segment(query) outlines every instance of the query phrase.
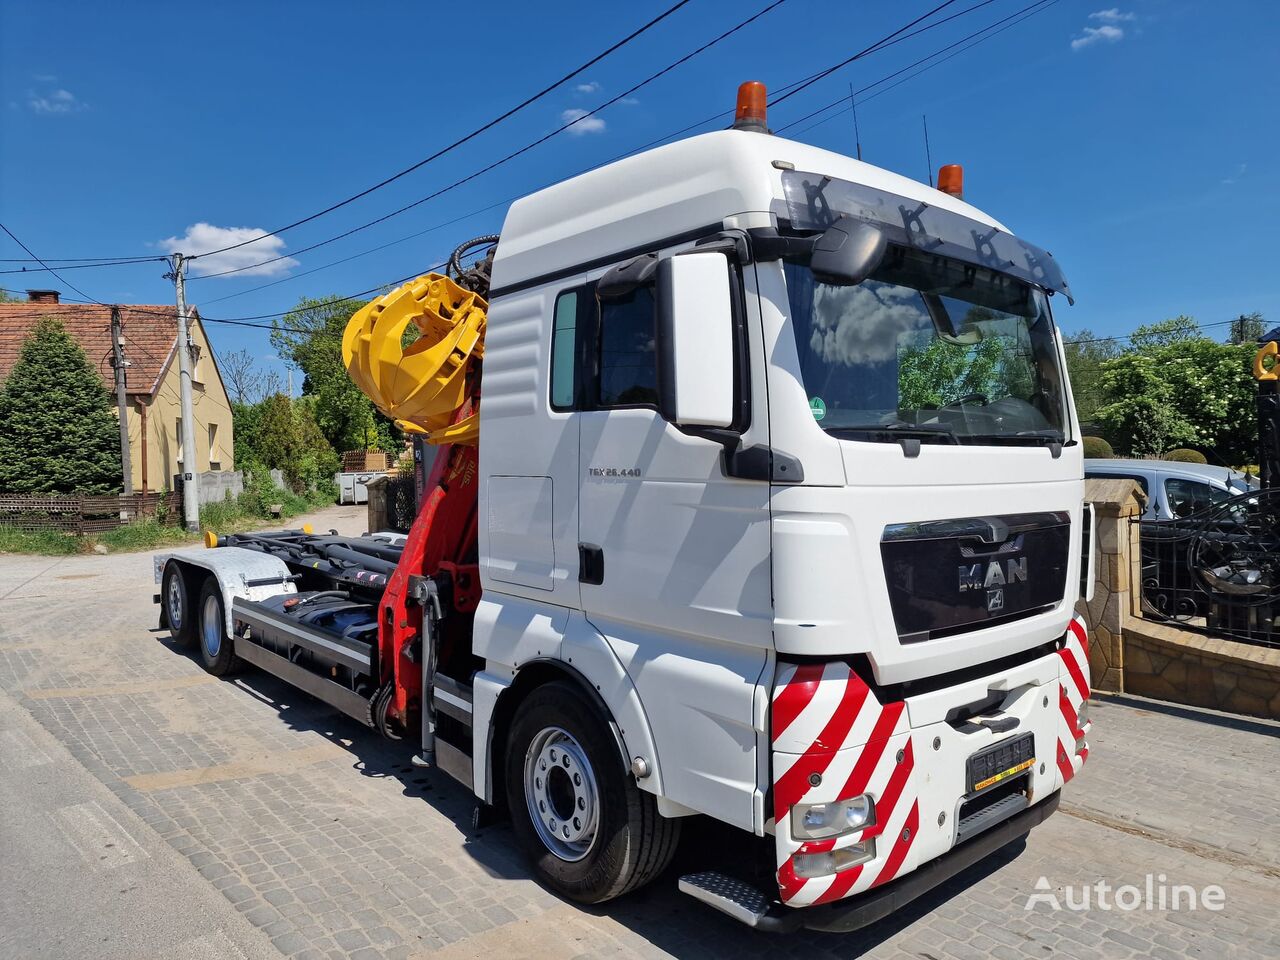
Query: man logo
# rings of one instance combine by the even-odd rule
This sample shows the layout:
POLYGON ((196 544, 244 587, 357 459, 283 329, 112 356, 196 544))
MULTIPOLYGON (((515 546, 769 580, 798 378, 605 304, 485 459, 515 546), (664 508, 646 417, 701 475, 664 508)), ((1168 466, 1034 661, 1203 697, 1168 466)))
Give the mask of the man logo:
POLYGON ((987 596, 987 608, 988 612, 995 612, 1002 611, 1004 607, 1004 593, 1003 589, 998 588, 988 591, 987 596))
POLYGON ((984 563, 960 565, 958 569, 959 579, 959 591, 962 593, 975 590, 986 590, 990 592, 997 588, 1010 584, 1027 582, 1027 558, 1006 559, 1003 563, 997 560, 984 563))

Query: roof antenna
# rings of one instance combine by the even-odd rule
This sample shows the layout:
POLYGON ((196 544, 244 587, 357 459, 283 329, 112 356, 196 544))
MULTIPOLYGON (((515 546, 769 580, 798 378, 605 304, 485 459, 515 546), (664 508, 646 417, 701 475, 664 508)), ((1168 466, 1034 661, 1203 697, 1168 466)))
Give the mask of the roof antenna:
POLYGON ((932 171, 932 164, 927 123, 927 115, 922 114, 922 118, 924 137, 924 142, 926 153, 928 180, 930 187, 934 186, 932 171))
POLYGON ((852 82, 849 83, 850 92, 850 102, 853 115, 853 121, 855 133, 856 157, 860 162, 862 159, 862 155, 858 122, 856 108, 856 102, 852 82))

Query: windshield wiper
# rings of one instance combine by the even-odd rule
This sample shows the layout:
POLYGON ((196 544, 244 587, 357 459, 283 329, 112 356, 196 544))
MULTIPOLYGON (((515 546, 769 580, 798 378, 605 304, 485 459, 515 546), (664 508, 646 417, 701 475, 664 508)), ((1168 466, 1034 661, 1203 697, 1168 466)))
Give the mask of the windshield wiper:
POLYGON ((857 434, 856 438, 865 438, 882 441, 887 440, 897 441, 905 438, 938 439, 959 445, 961 441, 952 429, 944 425, 914 424, 899 421, 885 424, 823 427, 831 435, 857 434))

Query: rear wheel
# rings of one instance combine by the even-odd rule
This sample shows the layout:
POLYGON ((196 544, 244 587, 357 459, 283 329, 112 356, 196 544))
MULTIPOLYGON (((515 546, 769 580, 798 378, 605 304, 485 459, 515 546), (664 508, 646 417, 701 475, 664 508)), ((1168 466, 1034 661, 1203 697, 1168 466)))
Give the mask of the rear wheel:
POLYGON ((556 892, 582 903, 599 903, 626 893, 652 880, 672 860, 679 834, 680 822, 659 816, 653 796, 640 790, 623 764, 605 718, 587 704, 581 691, 570 683, 554 682, 535 690, 518 708, 507 745, 505 781, 514 830, 539 879, 556 892))
POLYGON ((240 664, 234 652, 234 641, 227 636, 223 600, 220 587, 215 577, 208 577, 201 591, 199 603, 199 657, 206 671, 216 676, 224 676, 233 672, 240 664))
POLYGON ((170 561, 166 566, 163 574, 161 596, 165 621, 173 639, 178 645, 186 647, 190 645, 195 635, 194 612, 192 608, 189 583, 178 563, 170 561))

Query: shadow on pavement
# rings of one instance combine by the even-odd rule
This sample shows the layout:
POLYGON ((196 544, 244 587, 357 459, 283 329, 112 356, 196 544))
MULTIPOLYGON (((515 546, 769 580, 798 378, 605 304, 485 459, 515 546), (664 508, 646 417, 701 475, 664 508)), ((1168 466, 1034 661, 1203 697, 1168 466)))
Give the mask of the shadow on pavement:
MULTIPOLYGON (((704 817, 687 818, 678 854, 669 869, 648 887, 602 906, 570 905, 588 915, 609 918, 675 956, 762 955, 783 951, 857 958, 905 929, 1018 857, 1025 845, 1024 838, 922 896, 883 921, 845 935, 803 931, 783 935, 759 933, 678 892, 675 881, 683 873, 705 868, 743 838, 739 831, 704 817)), ((350 754, 354 769, 364 776, 399 781, 403 796, 423 800, 451 821, 464 839, 463 848, 493 877, 505 879, 533 879, 505 819, 482 827, 472 821, 478 804, 473 794, 442 771, 413 767, 411 743, 388 741, 369 728, 269 674, 248 667, 229 681, 274 710, 290 729, 317 733, 350 754)), ((170 641, 166 630, 152 630, 164 647, 176 655, 189 656, 170 641)))

